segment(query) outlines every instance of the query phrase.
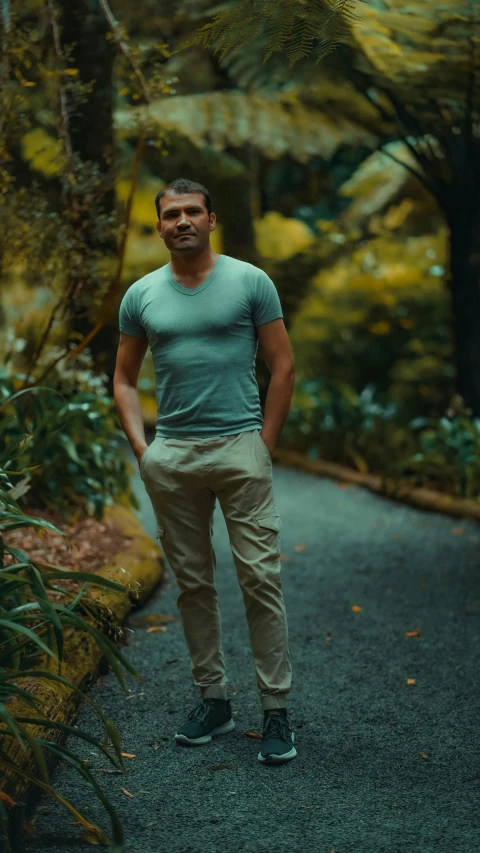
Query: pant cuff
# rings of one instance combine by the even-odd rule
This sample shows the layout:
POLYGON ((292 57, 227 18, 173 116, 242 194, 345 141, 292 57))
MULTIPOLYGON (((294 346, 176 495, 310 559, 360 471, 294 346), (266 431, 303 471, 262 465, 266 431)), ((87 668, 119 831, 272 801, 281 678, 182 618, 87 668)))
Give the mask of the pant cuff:
POLYGON ((277 709, 282 708, 286 708, 286 695, 281 694, 277 695, 260 696, 263 710, 277 709))
POLYGON ((227 685, 211 685, 205 688, 201 688, 201 694, 202 698, 227 699, 227 685))

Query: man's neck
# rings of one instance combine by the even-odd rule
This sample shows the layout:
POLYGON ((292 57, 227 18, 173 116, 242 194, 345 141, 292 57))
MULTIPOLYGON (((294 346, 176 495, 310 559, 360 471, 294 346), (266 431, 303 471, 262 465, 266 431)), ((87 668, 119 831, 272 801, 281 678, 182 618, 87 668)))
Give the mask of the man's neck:
POLYGON ((204 276, 210 272, 215 265, 219 255, 209 246, 199 254, 191 257, 176 255, 171 254, 171 268, 173 273, 178 277, 195 280, 193 279, 204 276))

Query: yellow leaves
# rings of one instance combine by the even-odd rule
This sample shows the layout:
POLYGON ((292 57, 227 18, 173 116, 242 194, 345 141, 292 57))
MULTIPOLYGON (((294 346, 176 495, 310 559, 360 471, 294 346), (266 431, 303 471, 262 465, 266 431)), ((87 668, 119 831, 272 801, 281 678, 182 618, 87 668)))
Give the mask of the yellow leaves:
POLYGON ((391 331, 391 324, 387 321, 377 321, 379 322, 369 325, 368 330, 373 334, 379 336, 383 336, 389 334, 391 331))
POLYGON ((69 76, 74 77, 76 77, 79 73, 79 69, 77 68, 72 67, 64 69, 64 73, 69 76))
POLYGON ((259 733, 253 730, 249 730, 244 732, 244 735, 248 736, 252 738, 259 739, 263 740, 263 736, 259 733))
POLYGON ((36 83, 32 81, 30 81, 23 77, 21 73, 18 69, 14 69, 14 72, 17 79, 23 87, 35 87, 36 83))
POLYGON ((255 219, 254 224, 257 250, 265 257, 283 260, 298 252, 302 251, 315 241, 315 237, 307 226, 299 220, 287 218, 275 211, 269 211, 260 219, 255 219))
POLYGON ((416 631, 411 631, 405 632, 405 636, 410 637, 417 637, 421 636, 421 631, 419 630, 414 630, 416 631))
POLYGON ((409 685, 414 685, 416 684, 416 680, 411 678, 407 678, 406 680, 406 684, 409 685))
POLYGON ((124 752, 120 752, 122 757, 131 759, 136 757, 136 754, 132 754, 124 752))
POLYGON ((354 612, 362 612, 362 607, 361 607, 357 605, 353 605, 351 609, 354 612))
POLYGON ((464 534, 464 528, 452 528, 451 530, 451 534, 454 535, 459 536, 464 534))
POLYGON ((307 550, 307 546, 303 544, 298 544, 294 546, 294 550, 297 552, 303 552, 307 550))
POLYGON ((147 629, 146 633, 150 634, 152 633, 163 632, 167 632, 167 629, 168 630, 166 626, 154 626, 147 628, 147 629))
POLYGON ((419 754, 422 759, 429 759, 430 756, 426 753, 424 752, 420 752, 419 754))
POLYGON ((27 132, 21 139, 21 148, 22 156, 26 161, 30 163, 31 167, 49 177, 60 175, 63 171, 64 160, 61 142, 54 139, 47 134, 43 128, 37 127, 27 132))
POLYGON ((415 204, 413 200, 409 198, 405 198, 397 205, 391 205, 383 218, 382 225, 389 230, 393 230, 403 225, 409 214, 415 209, 415 204))

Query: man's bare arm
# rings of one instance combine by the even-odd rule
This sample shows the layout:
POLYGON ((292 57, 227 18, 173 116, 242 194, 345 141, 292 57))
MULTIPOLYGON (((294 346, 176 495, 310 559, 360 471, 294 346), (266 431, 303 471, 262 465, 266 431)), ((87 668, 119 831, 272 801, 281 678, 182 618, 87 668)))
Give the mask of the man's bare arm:
POLYGON ((147 447, 142 412, 137 390, 138 375, 148 346, 148 342, 138 337, 120 333, 113 384, 114 386, 114 399, 120 422, 138 462, 147 447))

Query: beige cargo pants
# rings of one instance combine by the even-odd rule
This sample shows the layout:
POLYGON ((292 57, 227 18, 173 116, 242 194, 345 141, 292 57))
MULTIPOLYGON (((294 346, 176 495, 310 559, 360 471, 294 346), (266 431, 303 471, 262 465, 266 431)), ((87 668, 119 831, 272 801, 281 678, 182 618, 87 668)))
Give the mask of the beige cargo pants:
POLYGON ((288 647, 288 630, 280 573, 280 520, 273 494, 271 456, 257 429, 232 435, 184 439, 156 437, 140 459, 140 473, 154 510, 159 538, 180 590, 177 605, 191 659, 194 682, 204 698, 227 698, 227 679, 221 639, 221 622, 215 583, 216 559, 211 540, 214 509, 217 497, 226 522, 232 554, 244 602, 262 709, 286 707, 286 695, 290 690, 292 672, 288 647))

